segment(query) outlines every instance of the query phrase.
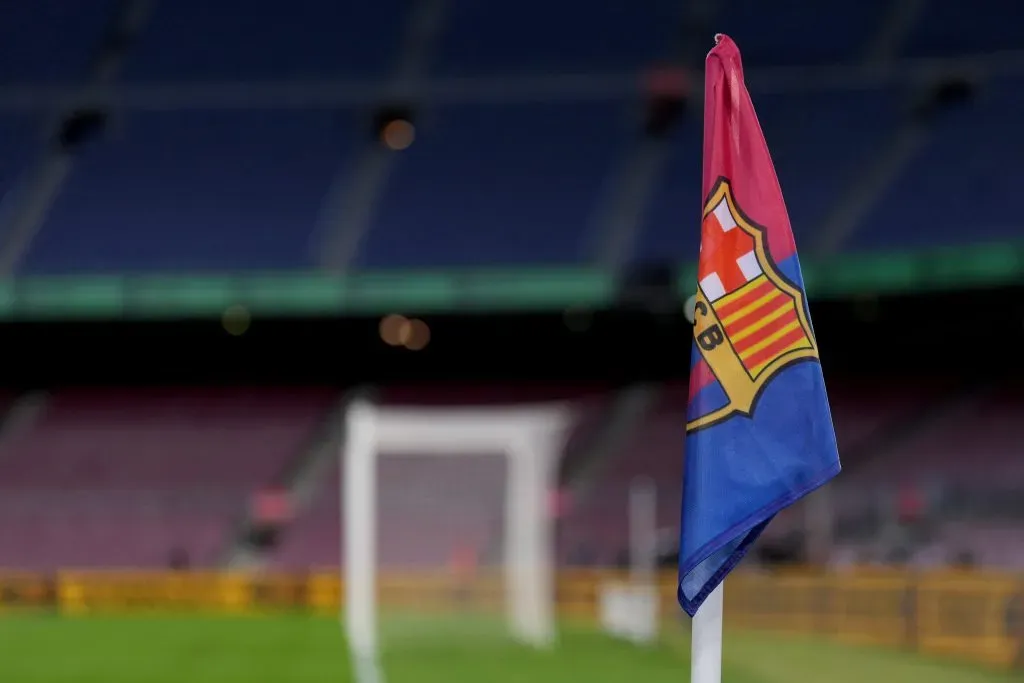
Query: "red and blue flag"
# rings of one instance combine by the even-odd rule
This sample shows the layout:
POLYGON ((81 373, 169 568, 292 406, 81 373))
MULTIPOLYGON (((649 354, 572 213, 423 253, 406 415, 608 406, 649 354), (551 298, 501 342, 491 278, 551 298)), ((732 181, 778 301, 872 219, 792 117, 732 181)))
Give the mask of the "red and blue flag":
POLYGON ((691 617, 742 557, 776 513, 827 482, 840 471, 835 436, 790 223, 772 161, 745 84, 739 50, 731 38, 720 36, 706 59, 703 167, 703 207, 686 435, 686 460, 681 523, 679 602, 691 617))

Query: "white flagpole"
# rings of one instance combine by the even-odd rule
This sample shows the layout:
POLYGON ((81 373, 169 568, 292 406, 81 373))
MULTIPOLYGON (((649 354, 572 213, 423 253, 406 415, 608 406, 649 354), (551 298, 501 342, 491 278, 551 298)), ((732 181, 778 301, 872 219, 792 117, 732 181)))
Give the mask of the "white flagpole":
POLYGON ((721 583, 713 590, 692 620, 691 645, 691 674, 690 683, 721 683, 722 653, 722 632, 724 604, 723 595, 724 583, 721 583))
MULTIPOLYGON (((690 683, 721 683, 722 653, 722 632, 724 608, 724 580, 711 593, 698 611, 691 624, 691 674, 690 683)), ((695 317, 696 295, 692 295, 685 303, 684 312, 687 320, 693 325, 695 317)))

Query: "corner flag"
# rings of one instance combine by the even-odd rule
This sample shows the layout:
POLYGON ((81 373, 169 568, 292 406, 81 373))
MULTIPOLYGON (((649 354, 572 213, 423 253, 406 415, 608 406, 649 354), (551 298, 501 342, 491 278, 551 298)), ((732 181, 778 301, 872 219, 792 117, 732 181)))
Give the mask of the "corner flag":
POLYGON ((683 492, 678 600, 691 617, 733 568, 776 513, 828 481, 840 471, 834 432, 791 228, 774 168, 744 81, 739 49, 729 37, 720 35, 706 60, 703 165, 703 210, 686 433, 686 462, 683 492))

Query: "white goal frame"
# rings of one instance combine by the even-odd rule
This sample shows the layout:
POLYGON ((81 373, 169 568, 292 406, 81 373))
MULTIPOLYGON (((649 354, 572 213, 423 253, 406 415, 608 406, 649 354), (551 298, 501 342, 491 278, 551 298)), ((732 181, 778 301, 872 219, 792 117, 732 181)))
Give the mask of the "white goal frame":
POLYGON ((377 458, 380 453, 397 452, 406 455, 459 455, 504 454, 508 461, 504 556, 508 616, 511 635, 528 644, 540 647, 551 645, 555 638, 554 609, 554 524, 549 509, 549 495, 557 484, 557 462, 566 434, 569 413, 564 405, 514 406, 480 408, 380 408, 364 400, 355 400, 347 408, 345 437, 341 452, 340 484, 342 495, 343 563, 345 595, 343 619, 355 659, 375 662, 378 651, 376 574, 377 564, 377 458))

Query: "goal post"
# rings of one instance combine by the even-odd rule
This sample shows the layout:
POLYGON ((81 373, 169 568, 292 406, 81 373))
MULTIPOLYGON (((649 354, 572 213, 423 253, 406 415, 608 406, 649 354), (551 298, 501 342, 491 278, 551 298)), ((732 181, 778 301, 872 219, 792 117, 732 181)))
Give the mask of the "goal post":
POLYGON ((554 641, 554 536, 548 496, 555 489, 558 457, 564 441, 569 412, 563 404, 526 407, 448 408, 379 407, 365 400, 355 400, 347 408, 345 436, 341 453, 342 566, 344 571, 344 593, 343 620, 355 661, 375 661, 379 650, 377 577, 378 456, 384 454, 463 456, 505 455, 508 471, 505 500, 504 563, 506 617, 511 635, 524 643, 543 648, 554 641))

